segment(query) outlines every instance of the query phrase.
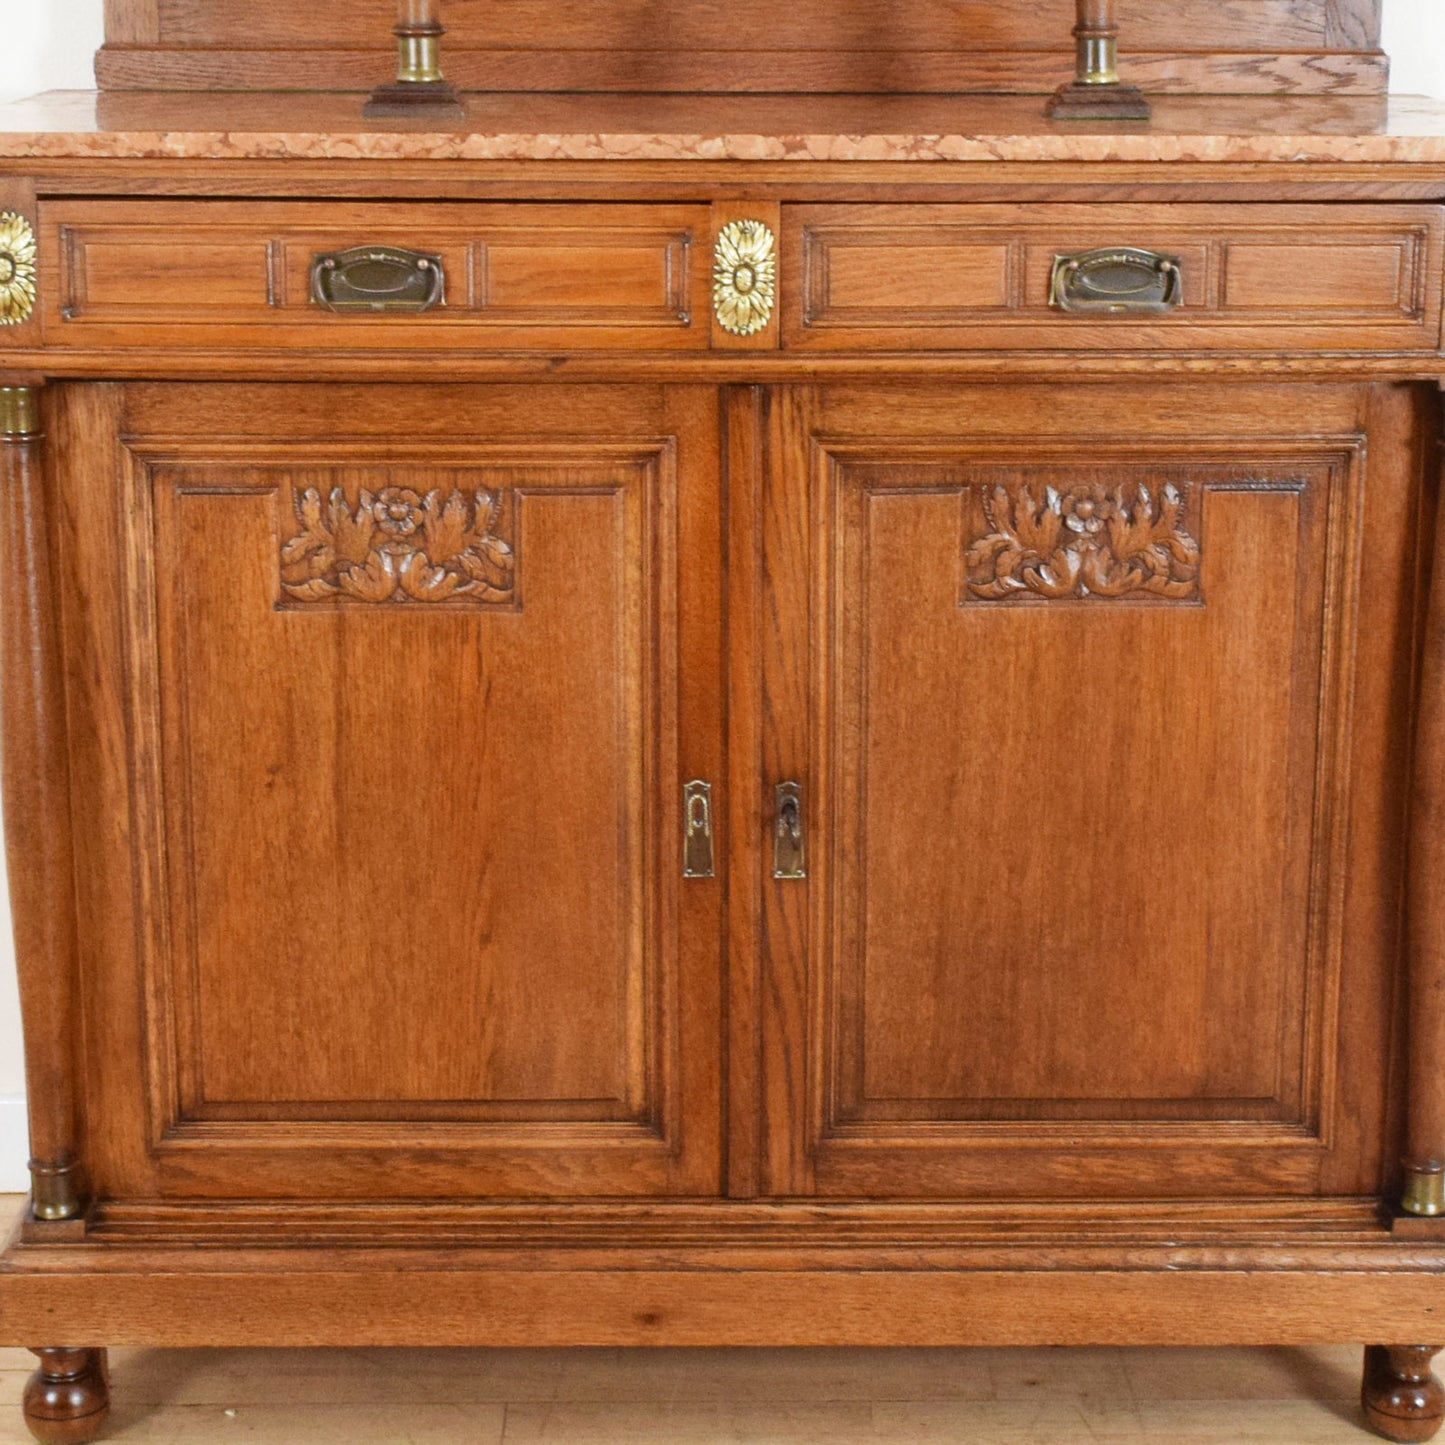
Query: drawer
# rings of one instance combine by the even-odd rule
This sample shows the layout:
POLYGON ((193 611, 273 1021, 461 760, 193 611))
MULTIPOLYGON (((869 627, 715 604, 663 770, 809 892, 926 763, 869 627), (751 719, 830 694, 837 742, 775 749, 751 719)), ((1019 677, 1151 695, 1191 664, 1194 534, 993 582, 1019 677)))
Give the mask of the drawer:
POLYGON ((704 206, 175 202, 62 200, 41 207, 42 314, 45 339, 49 346, 246 347, 559 349, 564 348, 678 349, 707 347, 710 327, 707 310, 709 210, 704 206), (350 252, 362 254, 333 274, 368 281, 359 303, 355 286, 336 293, 357 304, 335 312, 313 301, 313 270, 318 258, 350 252), (437 272, 398 257, 365 274, 354 268, 388 249, 434 259, 440 268, 439 297, 420 288, 436 285, 437 272), (427 310, 391 309, 398 300, 434 302, 427 310))
POLYGON ((1275 351, 1434 351, 1441 338, 1442 207, 1426 204, 1292 205, 801 205, 785 209, 783 344, 791 348, 889 350, 1007 348, 1275 351), (1168 310, 1064 310, 1052 299, 1058 259, 1119 251, 1125 247, 1177 262, 1177 305, 1168 310))

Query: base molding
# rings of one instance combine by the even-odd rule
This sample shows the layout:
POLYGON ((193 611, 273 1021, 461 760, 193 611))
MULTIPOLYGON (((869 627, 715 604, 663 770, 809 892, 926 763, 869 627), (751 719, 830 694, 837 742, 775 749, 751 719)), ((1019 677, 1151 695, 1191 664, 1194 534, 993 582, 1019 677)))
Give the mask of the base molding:
POLYGON ((789 1268, 782 1259, 716 1269, 699 1260, 672 1267, 630 1267, 625 1258, 570 1260, 568 1250, 521 1265, 483 1252, 271 1249, 240 1252, 18 1245, 0 1260, 0 1344, 59 1338, 79 1344, 170 1347, 395 1345, 594 1346, 864 1346, 1104 1344, 1295 1345, 1429 1337, 1445 1305, 1445 1252, 1407 1268, 1286 1270, 1196 1269, 960 1270, 900 1260, 872 1268, 789 1268))

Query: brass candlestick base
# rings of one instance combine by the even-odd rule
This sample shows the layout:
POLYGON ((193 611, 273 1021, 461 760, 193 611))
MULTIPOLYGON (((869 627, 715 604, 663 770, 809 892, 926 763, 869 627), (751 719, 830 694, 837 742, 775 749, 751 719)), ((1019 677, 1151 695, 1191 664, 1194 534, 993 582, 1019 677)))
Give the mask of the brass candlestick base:
POLYGON ((368 118, 464 119, 467 113, 465 104, 454 88, 444 79, 440 64, 440 42, 445 30, 436 15, 435 0, 399 0, 399 19, 394 31, 400 47, 396 82, 378 87, 365 105, 363 115, 368 118))
POLYGON ((1152 116, 1151 106, 1140 89, 1120 82, 1117 72, 1118 30, 1114 0, 1077 0, 1077 22, 1073 32, 1077 48, 1076 79, 1060 89, 1049 102, 1045 113, 1048 118, 1063 120, 1149 120, 1152 116))

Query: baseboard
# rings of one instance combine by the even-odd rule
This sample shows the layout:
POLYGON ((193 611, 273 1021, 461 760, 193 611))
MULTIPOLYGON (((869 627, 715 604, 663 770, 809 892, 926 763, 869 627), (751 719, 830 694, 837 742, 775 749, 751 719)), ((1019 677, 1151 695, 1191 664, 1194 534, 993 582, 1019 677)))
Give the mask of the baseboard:
POLYGON ((27 1192, 29 1188, 28 1163, 28 1123, 25 1096, 0 1096, 0 1194, 27 1192))

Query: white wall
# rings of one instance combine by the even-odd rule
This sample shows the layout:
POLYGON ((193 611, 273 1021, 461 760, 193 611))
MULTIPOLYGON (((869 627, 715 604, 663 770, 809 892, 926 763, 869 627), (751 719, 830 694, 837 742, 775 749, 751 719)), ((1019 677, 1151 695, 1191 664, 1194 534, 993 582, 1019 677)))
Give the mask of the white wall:
MULTIPOLYGON (((46 0, 38 5, 6 0, 6 45, 0 49, 0 101, 57 88, 88 88, 92 83, 91 58, 102 39, 102 0, 46 0)), ((1440 0, 1386 0, 1384 47, 1394 58, 1394 89, 1400 93, 1429 94, 1445 100, 1445 4, 1440 0)), ((26 1188, 23 1112, 23 1073, 8 918, 0 901, 0 1191, 26 1188)))

